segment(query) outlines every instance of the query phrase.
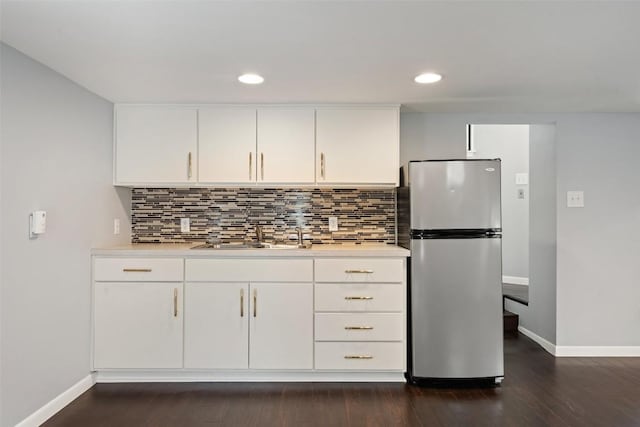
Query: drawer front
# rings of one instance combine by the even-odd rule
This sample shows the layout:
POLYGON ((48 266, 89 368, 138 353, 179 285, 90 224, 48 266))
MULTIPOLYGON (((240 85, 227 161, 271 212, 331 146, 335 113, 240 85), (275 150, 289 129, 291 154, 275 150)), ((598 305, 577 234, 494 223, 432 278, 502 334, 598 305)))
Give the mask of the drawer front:
POLYGON ((320 342, 315 344, 315 369, 320 370, 384 370, 403 371, 405 368, 405 344, 401 342, 320 342))
POLYGON ((404 280, 404 259, 372 258, 338 258, 334 259, 316 259, 316 282, 376 282, 399 283, 404 280))
POLYGON ((187 259, 185 270, 186 280, 191 282, 202 281, 214 282, 219 281, 262 282, 313 282, 313 260, 309 259, 248 259, 187 259))
POLYGON ((335 284, 331 283, 323 283, 315 286, 315 311, 365 312, 374 312, 378 311, 397 312, 403 312, 405 309, 405 296, 404 287, 399 284, 346 283, 335 284))
POLYGON ((183 281, 184 275, 184 264, 183 259, 175 258, 95 258, 94 263, 94 280, 99 281, 109 281, 113 282, 122 281, 132 282, 145 281, 176 282, 183 281))
POLYGON ((404 317, 402 313, 319 313, 315 315, 315 341, 403 341, 404 337, 404 317))

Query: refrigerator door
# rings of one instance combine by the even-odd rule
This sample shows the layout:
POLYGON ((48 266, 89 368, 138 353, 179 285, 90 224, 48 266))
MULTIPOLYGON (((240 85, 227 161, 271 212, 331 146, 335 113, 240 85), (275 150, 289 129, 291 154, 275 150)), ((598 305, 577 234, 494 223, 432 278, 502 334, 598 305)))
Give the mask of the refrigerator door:
POLYGON ((501 297, 501 238, 467 238, 463 239, 428 239, 411 241, 411 316, 412 362, 411 375, 418 378, 453 379, 503 377, 503 331, 501 297))
POLYGON ((435 161, 413 162, 409 163, 411 230, 462 229, 497 229, 501 228, 500 191, 500 160, 455 160, 453 161, 435 161))

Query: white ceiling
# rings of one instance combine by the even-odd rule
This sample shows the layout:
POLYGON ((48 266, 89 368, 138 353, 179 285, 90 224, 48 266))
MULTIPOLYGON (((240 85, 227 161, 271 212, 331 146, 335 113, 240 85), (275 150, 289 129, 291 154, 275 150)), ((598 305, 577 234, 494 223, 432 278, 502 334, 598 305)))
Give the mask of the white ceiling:
POLYGON ((1 40, 113 102, 194 103, 261 102, 269 103, 362 102, 400 103, 412 111, 521 111, 640 111, 640 2, 505 1, 499 2, 302 1, 292 2, 239 1, 2 1, 1 40), (418 86, 412 79, 417 73, 432 70, 442 73, 445 80, 432 86, 418 86), (256 71, 266 78, 264 85, 246 86, 236 82, 238 74, 256 71))

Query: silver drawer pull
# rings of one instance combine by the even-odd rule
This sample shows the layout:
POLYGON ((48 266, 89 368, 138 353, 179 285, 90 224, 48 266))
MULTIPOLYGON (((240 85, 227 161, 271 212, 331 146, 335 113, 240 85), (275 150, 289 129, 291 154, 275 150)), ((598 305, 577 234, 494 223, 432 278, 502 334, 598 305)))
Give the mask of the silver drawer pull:
POLYGON ((345 300, 371 300, 374 298, 371 296, 347 296, 346 295, 345 300))
POLYGON ((344 358, 347 359, 373 359, 373 356, 369 355, 345 355, 344 358))
POLYGON ((345 326, 344 330, 373 330, 374 328, 375 327, 369 326, 345 326))
POLYGON ((148 268, 123 268, 123 272, 152 272, 152 269, 148 268))
POLYGON ((375 272, 373 270, 357 269, 349 269, 344 271, 346 272, 344 273, 351 274, 371 274, 375 272))
POLYGON ((174 288, 173 298, 173 302, 174 308, 173 313, 174 317, 177 317, 178 315, 178 289, 176 288, 174 288))

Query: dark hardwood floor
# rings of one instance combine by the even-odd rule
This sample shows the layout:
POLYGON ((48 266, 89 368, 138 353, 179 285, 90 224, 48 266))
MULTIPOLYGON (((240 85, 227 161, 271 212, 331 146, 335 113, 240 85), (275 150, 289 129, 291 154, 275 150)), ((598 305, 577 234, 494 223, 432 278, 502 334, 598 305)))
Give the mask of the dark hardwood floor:
POLYGON ((326 383, 213 383, 97 384, 48 421, 46 426, 342 426, 640 426, 640 358, 554 358, 526 337, 505 339, 505 380, 502 387, 489 389, 425 389, 402 384, 326 383))

